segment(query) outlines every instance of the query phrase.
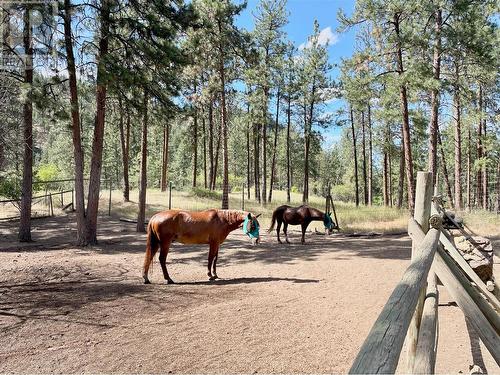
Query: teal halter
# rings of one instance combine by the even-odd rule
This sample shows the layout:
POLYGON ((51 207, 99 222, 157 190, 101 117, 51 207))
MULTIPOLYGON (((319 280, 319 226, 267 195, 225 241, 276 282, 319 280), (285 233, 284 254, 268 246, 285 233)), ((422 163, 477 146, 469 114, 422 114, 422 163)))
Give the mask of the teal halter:
POLYGON ((251 238, 258 238, 259 236, 259 225, 257 221, 255 221, 255 226, 253 230, 249 231, 247 229, 249 225, 249 221, 254 219, 251 219, 247 216, 244 221, 243 226, 243 233, 248 235, 251 238))
POLYGON ((330 230, 333 229, 333 221, 330 216, 329 214, 325 214, 323 222, 324 222, 324 224, 325 228, 330 230))

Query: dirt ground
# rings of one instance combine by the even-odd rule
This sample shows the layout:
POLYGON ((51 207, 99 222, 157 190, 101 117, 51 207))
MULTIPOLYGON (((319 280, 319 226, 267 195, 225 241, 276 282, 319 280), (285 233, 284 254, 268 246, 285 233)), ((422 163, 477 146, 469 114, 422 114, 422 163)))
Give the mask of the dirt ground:
MULTIPOLYGON (((261 245, 254 248, 239 230, 230 235, 219 253, 218 274, 222 279, 209 283, 206 274, 207 247, 174 244, 167 260, 170 274, 177 285, 164 285, 158 261, 153 266, 152 285, 142 285, 141 270, 146 236, 134 232, 134 225, 107 218, 101 218, 100 245, 89 249, 73 247, 74 233, 71 215, 52 219, 34 221, 34 243, 20 246, 15 240, 15 225, 0 224, 0 373, 342 373, 348 372, 359 348, 390 294, 409 263, 411 242, 407 236, 353 237, 308 235, 306 245, 300 245, 299 232, 291 232, 292 245, 279 245, 273 236, 265 234, 261 245)), ((461 310, 452 304, 445 290, 441 287, 439 315, 440 335, 436 369, 438 373, 468 373, 472 360, 470 339, 461 310)), ((499 368, 481 343, 480 352, 488 373, 500 373, 499 368)), ((498 250, 500 242, 497 237, 495 245, 498 250)), ((404 350, 400 361, 405 361, 404 350)))

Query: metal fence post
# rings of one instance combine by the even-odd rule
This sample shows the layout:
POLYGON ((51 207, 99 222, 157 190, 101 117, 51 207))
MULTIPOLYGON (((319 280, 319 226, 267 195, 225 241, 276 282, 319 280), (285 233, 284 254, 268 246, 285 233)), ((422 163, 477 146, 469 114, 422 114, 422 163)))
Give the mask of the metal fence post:
POLYGON ((244 210, 245 196, 245 184, 243 184, 242 187, 242 210, 244 210))
POLYGON ((169 185, 169 204, 168 206, 170 211, 171 207, 171 201, 172 187, 172 183, 170 180, 169 185))
POLYGON ((108 216, 111 216, 111 206, 112 190, 112 183, 110 178, 109 183, 109 193, 108 210, 108 216))

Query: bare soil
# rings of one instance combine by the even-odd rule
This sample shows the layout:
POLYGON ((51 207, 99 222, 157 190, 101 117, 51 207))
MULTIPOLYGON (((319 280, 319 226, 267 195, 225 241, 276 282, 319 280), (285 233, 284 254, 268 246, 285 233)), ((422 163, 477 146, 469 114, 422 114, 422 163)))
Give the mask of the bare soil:
MULTIPOLYGON (((291 231, 291 245, 278 245, 274 236, 265 234, 261 245, 254 248, 239 230, 231 234, 219 253, 218 274, 222 279, 210 283, 206 277, 207 247, 174 244, 167 260, 170 274, 177 285, 164 285, 158 261, 153 266, 152 285, 142 285, 141 271, 146 235, 134 233, 135 225, 120 222, 112 218, 100 218, 100 245, 90 248, 78 248, 73 245, 75 233, 72 215, 34 221, 34 243, 22 244, 16 243, 15 224, 0 224, 0 373, 332 373, 348 372, 359 348, 390 294, 408 265, 410 257, 410 239, 406 236, 355 237, 307 235, 307 245, 300 245, 299 232, 291 231)), ((440 332, 437 373, 468 373, 472 363, 471 342, 462 313, 451 301, 445 290, 441 287, 439 315, 440 332)), ((489 373, 500 373, 499 368, 481 343, 479 352, 489 373)), ((403 351, 400 368, 404 371, 405 356, 403 351)), ((493 246, 500 246, 498 237, 493 246)))

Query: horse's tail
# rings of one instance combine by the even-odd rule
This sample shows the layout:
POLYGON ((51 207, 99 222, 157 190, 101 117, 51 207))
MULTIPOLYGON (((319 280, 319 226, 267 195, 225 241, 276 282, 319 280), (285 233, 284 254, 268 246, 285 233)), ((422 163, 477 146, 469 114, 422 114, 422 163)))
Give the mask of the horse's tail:
POLYGON ((145 283, 149 283, 148 274, 149 268, 152 261, 159 247, 160 241, 153 228, 153 220, 150 220, 148 224, 147 231, 147 237, 146 250, 143 269, 143 276, 145 283))
POLYGON ((273 230, 276 222, 277 217, 281 207, 276 209, 275 209, 272 216, 271 224, 268 230, 266 231, 269 233, 273 230))

